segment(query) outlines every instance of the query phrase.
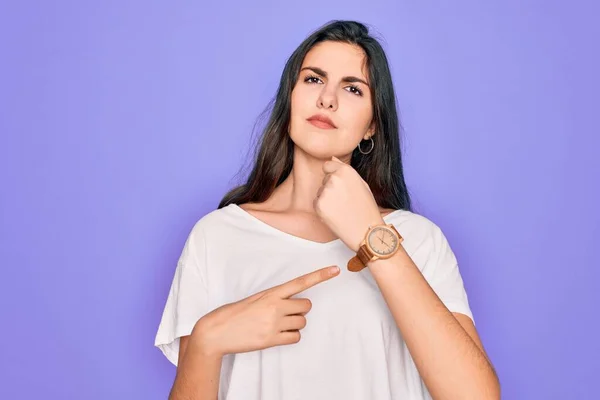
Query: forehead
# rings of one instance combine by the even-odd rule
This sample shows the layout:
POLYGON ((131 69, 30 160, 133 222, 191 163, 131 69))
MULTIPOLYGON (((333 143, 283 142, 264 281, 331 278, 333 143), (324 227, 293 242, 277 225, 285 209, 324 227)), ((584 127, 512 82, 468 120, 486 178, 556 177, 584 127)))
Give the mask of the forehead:
POLYGON ((325 41, 316 45, 308 52, 303 61, 302 68, 308 66, 320 68, 333 76, 354 76, 366 79, 368 75, 366 65, 366 56, 363 49, 358 46, 346 43, 339 42, 325 41))

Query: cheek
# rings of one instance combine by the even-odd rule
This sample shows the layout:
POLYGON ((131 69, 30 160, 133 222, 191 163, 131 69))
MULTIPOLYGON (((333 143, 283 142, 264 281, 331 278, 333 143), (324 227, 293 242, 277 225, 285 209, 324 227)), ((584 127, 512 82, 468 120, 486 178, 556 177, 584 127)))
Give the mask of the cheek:
POLYGON ((291 100, 291 110, 292 114, 300 112, 310 106, 311 98, 311 94, 306 88, 302 86, 297 86, 292 92, 290 100, 291 100))
POLYGON ((345 126, 348 131, 351 131, 358 136, 362 136, 370 126, 372 119, 372 109, 369 103, 368 105, 361 101, 355 102, 348 102, 344 105, 340 104, 340 114, 342 114, 342 120, 345 121, 345 126))
POLYGON ((298 111, 301 107, 301 105, 299 101, 298 91, 294 90, 291 95, 290 101, 291 111, 290 109, 292 118, 294 117, 294 116, 298 111))

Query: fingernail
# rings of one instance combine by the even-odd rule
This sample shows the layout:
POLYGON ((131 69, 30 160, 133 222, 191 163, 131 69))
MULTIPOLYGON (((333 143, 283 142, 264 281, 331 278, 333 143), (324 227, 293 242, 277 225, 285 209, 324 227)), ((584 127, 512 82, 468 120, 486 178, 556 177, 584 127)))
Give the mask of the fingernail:
POLYGON ((330 268, 330 271, 332 275, 335 274, 337 274, 340 270, 338 266, 334 266, 330 268))

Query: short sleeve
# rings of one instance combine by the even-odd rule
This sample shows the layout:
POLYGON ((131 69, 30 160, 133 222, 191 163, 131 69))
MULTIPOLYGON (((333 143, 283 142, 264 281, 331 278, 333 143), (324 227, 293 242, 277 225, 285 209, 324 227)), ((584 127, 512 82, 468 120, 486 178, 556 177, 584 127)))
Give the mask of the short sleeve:
POLYGON ((208 312, 208 293, 205 276, 206 256, 204 235, 197 223, 190 233, 186 241, 177 263, 165 306, 155 339, 155 346, 159 348, 169 361, 176 366, 178 362, 179 346, 179 338, 191 333, 197 321, 208 312))
POLYGON ((437 225, 432 224, 432 235, 431 239, 432 247, 432 253, 423 272, 433 290, 448 309, 452 312, 460 313, 466 315, 474 322, 474 319, 469 304, 468 298, 458 264, 457 260, 442 230, 437 225))

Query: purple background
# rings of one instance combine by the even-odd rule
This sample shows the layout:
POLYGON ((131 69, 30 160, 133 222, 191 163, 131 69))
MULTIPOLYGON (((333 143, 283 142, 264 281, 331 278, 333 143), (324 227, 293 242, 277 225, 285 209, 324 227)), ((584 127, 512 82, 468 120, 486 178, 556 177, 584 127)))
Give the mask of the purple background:
POLYGON ((405 130, 406 177, 418 211, 441 225, 458 257, 480 334, 501 378, 505 399, 593 399, 600 365, 598 241, 600 237, 598 137, 599 10, 592 1, 458 2, 432 5, 419 2, 337 0, 323 3, 231 2, 137 1, 13 1, 0 4, 0 252, 2 305, 0 399, 165 399, 176 371, 152 344, 182 244, 195 221, 215 207, 245 159, 255 119, 274 93, 285 60, 310 31, 332 19, 357 19, 374 25, 385 38, 405 130))

